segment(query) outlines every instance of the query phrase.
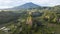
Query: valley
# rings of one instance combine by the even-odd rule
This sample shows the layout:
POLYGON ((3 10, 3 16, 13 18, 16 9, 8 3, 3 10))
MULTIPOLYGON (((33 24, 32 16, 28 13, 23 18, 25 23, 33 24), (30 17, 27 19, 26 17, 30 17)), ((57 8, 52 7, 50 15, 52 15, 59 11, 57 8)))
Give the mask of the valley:
POLYGON ((0 15, 0 34, 6 34, 4 33, 9 34, 60 34, 60 5, 52 7, 46 7, 37 5, 33 3, 26 3, 26 4, 12 8, 6 9, 1 10, 0 15), (5 11, 6 10, 8 11, 5 11))

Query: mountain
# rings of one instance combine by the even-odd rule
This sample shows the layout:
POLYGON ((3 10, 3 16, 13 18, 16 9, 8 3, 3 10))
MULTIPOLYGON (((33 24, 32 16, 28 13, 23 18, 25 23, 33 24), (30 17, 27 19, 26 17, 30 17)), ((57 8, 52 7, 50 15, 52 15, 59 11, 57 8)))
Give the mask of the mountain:
POLYGON ((15 10, 26 9, 38 7, 40 7, 40 6, 35 4, 31 2, 25 4, 12 8, 4 9, 7 10, 15 10))
POLYGON ((3 9, 4 10, 15 10, 13 11, 24 9, 36 9, 41 10, 39 9, 43 10, 41 9, 46 9, 50 10, 52 8, 50 7, 46 7, 37 5, 31 2, 27 3, 26 3, 22 5, 11 8, 3 9))
POLYGON ((19 9, 26 9, 30 8, 39 7, 39 6, 31 2, 29 3, 27 3, 23 5, 16 7, 14 8, 19 9))

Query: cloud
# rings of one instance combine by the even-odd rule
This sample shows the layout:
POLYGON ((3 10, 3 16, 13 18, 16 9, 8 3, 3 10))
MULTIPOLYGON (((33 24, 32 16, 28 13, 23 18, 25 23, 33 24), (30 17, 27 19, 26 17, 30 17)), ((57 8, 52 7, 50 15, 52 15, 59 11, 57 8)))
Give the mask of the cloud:
POLYGON ((39 1, 35 0, 37 1, 32 0, 33 3, 44 6, 51 6, 60 5, 60 0, 37 0, 39 1))
POLYGON ((21 5, 27 2, 25 1, 27 0, 0 0, 0 8, 8 8, 16 6, 21 5))
POLYGON ((0 8, 11 8, 12 7, 21 5, 28 2, 32 2, 38 5, 45 6, 51 6, 60 5, 60 0, 0 0, 0 8))

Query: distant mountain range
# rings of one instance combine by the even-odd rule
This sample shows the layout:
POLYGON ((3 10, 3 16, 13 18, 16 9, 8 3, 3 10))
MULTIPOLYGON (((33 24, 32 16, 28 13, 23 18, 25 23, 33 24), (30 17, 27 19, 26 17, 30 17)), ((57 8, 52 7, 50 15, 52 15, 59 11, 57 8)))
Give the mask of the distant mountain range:
MULTIPOLYGON (((45 8, 50 9, 52 8, 50 7, 45 7, 37 5, 31 2, 18 6, 12 8, 2 9, 3 10, 16 10, 27 9, 33 9, 31 8, 40 9, 47 9, 45 8)), ((60 7, 60 6, 56 6, 59 7, 60 7)))

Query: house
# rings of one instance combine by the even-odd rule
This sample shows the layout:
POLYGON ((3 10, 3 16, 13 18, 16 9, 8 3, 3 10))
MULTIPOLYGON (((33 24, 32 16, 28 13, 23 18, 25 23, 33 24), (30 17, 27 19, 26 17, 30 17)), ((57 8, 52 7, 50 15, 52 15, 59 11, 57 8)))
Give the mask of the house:
POLYGON ((6 27, 2 27, 1 29, 0 27, 0 30, 6 29, 4 28, 6 27))
POLYGON ((0 28, 1 31, 8 32, 10 31, 10 28, 9 28, 4 27, 0 28))

